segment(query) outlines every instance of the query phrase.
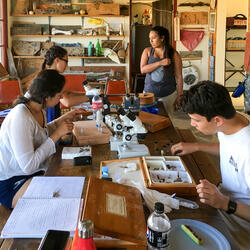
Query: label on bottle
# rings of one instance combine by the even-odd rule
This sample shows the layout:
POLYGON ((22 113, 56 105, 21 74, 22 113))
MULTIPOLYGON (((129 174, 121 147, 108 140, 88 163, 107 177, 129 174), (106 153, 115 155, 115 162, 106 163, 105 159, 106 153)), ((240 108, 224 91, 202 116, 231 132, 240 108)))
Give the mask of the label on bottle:
POLYGON ((93 109, 97 110, 102 108, 103 107, 103 103, 101 102, 92 102, 92 109, 93 109))
POLYGON ((153 230, 149 227, 147 227, 147 236, 148 242, 151 246, 159 248, 165 248, 169 246, 168 238, 169 232, 169 230, 165 232, 158 232, 153 230))

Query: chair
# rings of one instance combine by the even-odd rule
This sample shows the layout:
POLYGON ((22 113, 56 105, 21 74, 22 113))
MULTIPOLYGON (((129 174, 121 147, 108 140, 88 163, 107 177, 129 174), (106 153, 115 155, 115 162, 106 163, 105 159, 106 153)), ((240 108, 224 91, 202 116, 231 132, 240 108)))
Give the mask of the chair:
POLYGON ((7 80, 1 81, 0 79, 0 105, 12 105, 13 103, 16 99, 22 92, 20 88, 20 86, 18 80, 7 80))
MULTIPOLYGON (((84 74, 64 74, 66 82, 65 85, 65 90, 71 91, 74 92, 80 92, 85 93, 85 90, 82 83, 86 80, 86 75, 84 74)), ((60 108, 63 109, 67 109, 70 107, 64 106, 61 102, 60 104, 60 108)))
POLYGON ((113 95, 126 95, 127 93, 127 89, 126 82, 123 80, 119 80, 121 81, 108 81, 107 87, 106 88, 106 92, 105 92, 109 97, 108 98, 110 102, 121 102, 123 101, 123 97, 121 96, 112 96, 113 95), (112 95, 110 96, 108 95, 112 95))
POLYGON ((86 80, 86 75, 82 74, 66 74, 64 75, 66 80, 65 89, 67 90, 74 91, 85 92, 82 82, 86 80))
POLYGON ((0 105, 12 105, 15 100, 19 95, 23 93, 20 79, 16 76, 15 76, 11 78, 10 77, 8 73, 5 69, 1 63, 0 64, 0 105), (18 79, 16 80, 11 80, 13 79, 18 79))

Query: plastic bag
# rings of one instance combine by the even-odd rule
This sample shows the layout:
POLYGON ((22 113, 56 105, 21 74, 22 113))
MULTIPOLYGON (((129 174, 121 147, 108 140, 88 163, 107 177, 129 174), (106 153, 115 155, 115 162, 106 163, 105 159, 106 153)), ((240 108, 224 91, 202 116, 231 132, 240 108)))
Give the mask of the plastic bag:
POLYGON ((152 72, 151 73, 151 79, 156 82, 159 82, 163 80, 165 73, 164 68, 165 67, 161 66, 152 72))
POLYGON ((164 204, 164 212, 167 213, 171 212, 172 209, 179 209, 179 200, 173 198, 169 195, 164 193, 161 193, 155 190, 152 190, 147 188, 139 182, 136 182, 124 177, 119 176, 118 174, 115 178, 115 182, 126 185, 132 186, 137 188, 141 193, 144 199, 146 204, 150 211, 151 213, 154 209, 154 206, 155 202, 160 202, 164 204))

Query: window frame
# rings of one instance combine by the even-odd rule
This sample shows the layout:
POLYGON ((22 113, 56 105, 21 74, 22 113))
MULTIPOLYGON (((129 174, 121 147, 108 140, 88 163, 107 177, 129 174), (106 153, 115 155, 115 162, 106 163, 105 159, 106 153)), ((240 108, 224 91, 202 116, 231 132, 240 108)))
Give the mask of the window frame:
POLYGON ((0 11, 1 11, 0 20, 0 24, 2 27, 2 33, 0 34, 2 43, 0 43, 0 49, 4 50, 3 51, 2 58, 0 60, 5 68, 7 68, 7 45, 8 41, 7 36, 7 1, 5 0, 0 0, 1 1, 1 5, 2 7, 0 11))

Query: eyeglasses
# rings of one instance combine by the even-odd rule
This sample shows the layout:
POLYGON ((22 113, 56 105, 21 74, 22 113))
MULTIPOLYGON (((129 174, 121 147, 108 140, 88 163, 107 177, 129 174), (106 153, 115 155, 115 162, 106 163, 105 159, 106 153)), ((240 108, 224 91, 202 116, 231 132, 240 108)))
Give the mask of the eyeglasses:
POLYGON ((61 58, 59 59, 65 62, 68 63, 68 60, 63 58, 61 58))

